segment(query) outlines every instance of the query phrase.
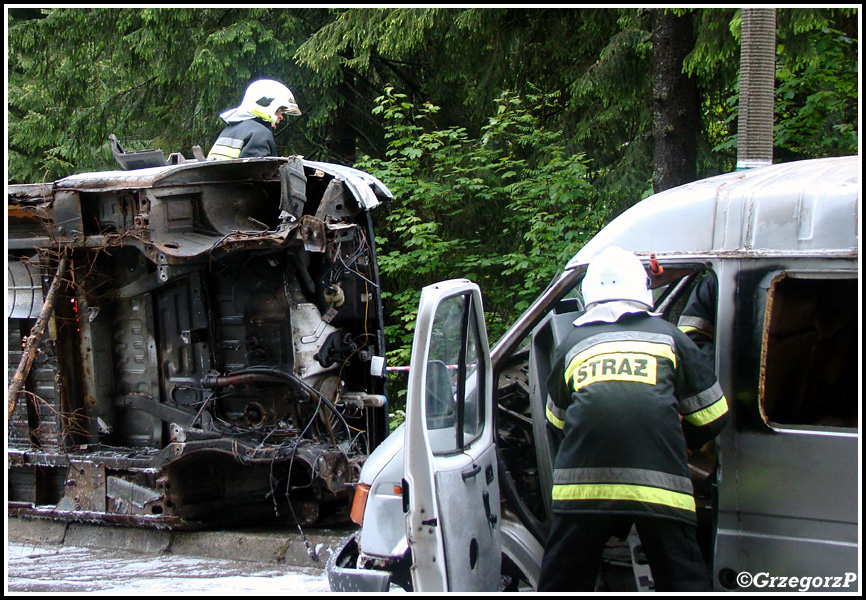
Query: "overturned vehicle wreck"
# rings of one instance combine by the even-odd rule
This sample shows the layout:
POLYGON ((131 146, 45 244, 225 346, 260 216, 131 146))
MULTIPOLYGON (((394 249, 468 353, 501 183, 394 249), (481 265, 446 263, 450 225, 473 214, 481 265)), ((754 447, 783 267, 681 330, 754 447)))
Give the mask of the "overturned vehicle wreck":
POLYGON ((380 181, 354 169, 292 157, 215 161, 181 160, 163 166, 75 175, 54 182, 8 186, 7 299, 9 376, 8 485, 9 513, 59 519, 183 528, 275 520, 310 525, 344 520, 363 460, 387 435, 382 314, 370 210, 392 195, 380 181))

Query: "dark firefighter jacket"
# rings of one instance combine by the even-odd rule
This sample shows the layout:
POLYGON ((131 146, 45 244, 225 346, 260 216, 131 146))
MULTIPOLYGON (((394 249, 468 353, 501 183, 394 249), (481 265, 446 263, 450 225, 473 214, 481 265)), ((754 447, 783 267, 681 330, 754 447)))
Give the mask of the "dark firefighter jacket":
POLYGON ((221 133, 208 154, 207 159, 229 159, 255 157, 277 156, 276 147, 272 128, 255 119, 249 119, 228 125, 221 133))
POLYGON ((718 434, 726 422, 727 404, 709 360, 677 327, 644 311, 622 313, 615 322, 588 322, 574 328, 558 349, 548 385, 547 419, 564 433, 555 461, 552 507, 556 513, 583 512, 653 515, 695 523, 695 505, 687 458, 687 448, 698 448, 718 434))
POLYGON ((709 357, 714 357, 714 346, 716 311, 718 288, 717 276, 711 271, 699 280, 678 320, 678 327, 704 351, 709 357))

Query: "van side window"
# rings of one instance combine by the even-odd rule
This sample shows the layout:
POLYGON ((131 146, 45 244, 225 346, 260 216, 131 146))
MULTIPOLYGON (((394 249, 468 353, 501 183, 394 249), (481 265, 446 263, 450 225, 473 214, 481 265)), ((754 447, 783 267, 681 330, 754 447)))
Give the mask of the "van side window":
POLYGON ((711 361, 715 362, 715 334, 718 304, 718 281, 715 272, 709 269, 667 266, 661 276, 652 275, 651 280, 655 302, 655 312, 670 322, 678 326, 708 357, 711 361))
POLYGON ((470 295, 462 295, 444 300, 437 310, 427 369, 426 390, 426 419, 432 451, 439 454, 461 451, 479 436, 483 427, 483 403, 477 400, 483 396, 482 386, 486 384, 478 370, 480 336, 478 324, 470 295))
POLYGON ((858 279, 807 278, 781 272, 773 281, 768 291, 764 324, 760 389, 760 404, 763 419, 770 424, 856 428, 858 424, 858 359, 857 334, 859 330, 858 297, 858 279))

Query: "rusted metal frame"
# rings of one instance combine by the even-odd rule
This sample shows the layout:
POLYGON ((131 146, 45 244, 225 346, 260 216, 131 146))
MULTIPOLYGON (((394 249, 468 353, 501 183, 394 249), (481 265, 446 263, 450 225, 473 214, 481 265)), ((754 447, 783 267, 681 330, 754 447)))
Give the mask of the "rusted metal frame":
POLYGON ((65 254, 61 259, 38 318, 29 335, 20 361, 15 373, 12 378, 8 392, 8 400, 9 404, 8 415, 11 420, 17 402, 19 392, 23 389, 25 381, 28 376, 49 320, 53 313, 56 300, 60 290, 60 284, 66 273, 70 260, 65 254))
POLYGON ((130 456, 133 452, 140 449, 128 448, 123 449, 119 448, 113 451, 106 451, 81 454, 76 452, 64 453, 10 449, 6 452, 11 467, 42 467, 51 468, 68 467, 70 460, 77 462, 87 461, 103 464, 108 468, 116 470, 133 470, 146 473, 154 473, 165 464, 159 461, 159 455, 155 452, 147 456, 130 456))
POLYGON ((88 523, 97 523, 167 528, 179 530, 193 530, 205 528, 206 524, 188 521, 184 518, 175 516, 154 515, 118 514, 104 512, 76 511, 73 520, 71 517, 73 513, 55 508, 34 507, 29 505, 16 505, 11 502, 7 513, 11 516, 25 516, 65 521, 71 520, 88 523))

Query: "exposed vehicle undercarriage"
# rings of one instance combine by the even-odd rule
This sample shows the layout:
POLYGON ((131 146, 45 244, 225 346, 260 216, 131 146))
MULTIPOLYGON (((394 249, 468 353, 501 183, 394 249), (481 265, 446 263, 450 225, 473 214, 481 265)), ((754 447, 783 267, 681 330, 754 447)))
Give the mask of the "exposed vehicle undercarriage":
POLYGON ((185 528, 274 520, 320 525, 346 518, 362 461, 387 434, 382 316, 370 209, 391 194, 378 180, 356 170, 289 157, 217 161, 184 161, 162 167, 77 175, 51 183, 8 186, 7 301, 9 374, 8 485, 10 513, 61 519, 185 528))

